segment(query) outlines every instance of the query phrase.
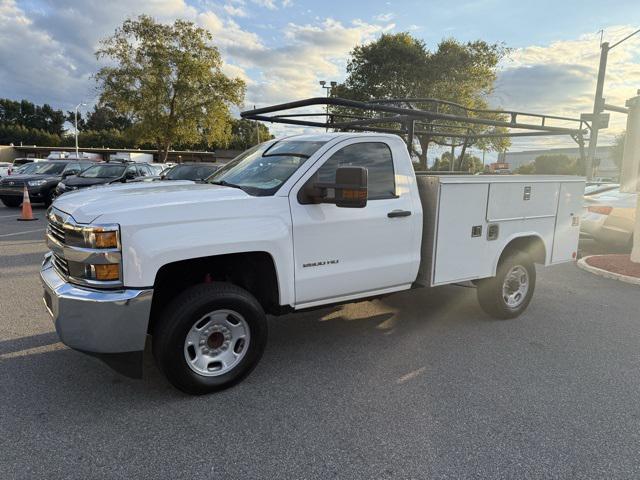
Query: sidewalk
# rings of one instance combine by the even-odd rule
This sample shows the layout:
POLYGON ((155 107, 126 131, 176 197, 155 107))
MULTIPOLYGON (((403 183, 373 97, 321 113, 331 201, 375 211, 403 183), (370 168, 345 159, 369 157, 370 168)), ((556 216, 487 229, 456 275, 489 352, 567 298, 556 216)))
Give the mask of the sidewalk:
POLYGON ((607 254, 605 255, 593 255, 584 257, 577 262, 579 267, 594 274, 636 285, 640 285, 640 264, 631 262, 629 254, 607 254))

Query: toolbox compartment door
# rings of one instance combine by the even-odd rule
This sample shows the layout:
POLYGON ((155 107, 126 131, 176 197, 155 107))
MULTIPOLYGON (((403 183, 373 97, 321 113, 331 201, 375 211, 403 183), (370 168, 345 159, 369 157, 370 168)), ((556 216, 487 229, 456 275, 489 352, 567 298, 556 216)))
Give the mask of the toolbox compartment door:
POLYGON ((486 238, 486 224, 484 220, 486 209, 489 185, 485 183, 468 184, 442 184, 440 190, 438 224, 435 251, 434 272, 432 285, 446 284, 476 278, 491 276, 491 262, 487 260, 489 251, 489 247, 486 238))
POLYGON ((551 263, 558 263, 570 261, 574 259, 577 252, 580 230, 580 217, 583 207, 584 183, 581 182, 561 183, 555 228, 551 263))
POLYGON ((487 207, 487 222, 493 222, 535 218, 554 217, 557 209, 560 182, 534 182, 525 182, 493 183, 489 184, 489 199, 487 207))

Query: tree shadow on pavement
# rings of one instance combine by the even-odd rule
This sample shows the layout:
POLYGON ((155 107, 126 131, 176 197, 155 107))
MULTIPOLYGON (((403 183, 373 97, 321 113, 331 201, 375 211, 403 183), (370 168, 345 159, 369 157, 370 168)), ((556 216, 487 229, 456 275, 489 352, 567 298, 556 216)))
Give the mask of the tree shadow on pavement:
POLYGON ((54 344, 60 341, 55 331, 42 334, 0 341, 0 355, 5 355, 7 354, 35 348, 54 344))

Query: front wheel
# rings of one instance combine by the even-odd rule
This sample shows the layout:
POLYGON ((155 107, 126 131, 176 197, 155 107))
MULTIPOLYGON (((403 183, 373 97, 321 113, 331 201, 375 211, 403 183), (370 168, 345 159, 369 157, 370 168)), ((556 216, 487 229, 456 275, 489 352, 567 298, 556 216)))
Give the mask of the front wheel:
POLYGON ((492 317, 500 319, 510 319, 519 316, 527 307, 531 300, 534 291, 536 279, 536 270, 530 256, 522 252, 516 252, 508 255, 499 262, 496 277, 481 280, 477 282, 477 295, 481 308, 492 317))
POLYGON ((192 286, 177 296, 166 309, 153 333, 153 354, 160 369, 174 386, 186 393, 194 395, 204 394, 228 388, 246 377, 257 364, 263 353, 267 337, 267 325, 266 316, 259 302, 247 291, 234 285, 220 282, 192 286))
POLYGON ((22 197, 0 197, 0 199, 5 206, 15 208, 15 207, 19 207, 22 203, 22 197))

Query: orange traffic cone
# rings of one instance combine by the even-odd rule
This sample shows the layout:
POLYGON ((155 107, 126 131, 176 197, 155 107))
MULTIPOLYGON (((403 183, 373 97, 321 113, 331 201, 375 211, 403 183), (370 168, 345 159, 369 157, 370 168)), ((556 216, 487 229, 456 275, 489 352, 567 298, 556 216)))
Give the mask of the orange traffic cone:
POLYGON ((37 220, 37 218, 34 218, 31 206, 28 190, 25 184, 23 193, 22 212, 22 216, 16 220, 21 221, 30 221, 37 220))

